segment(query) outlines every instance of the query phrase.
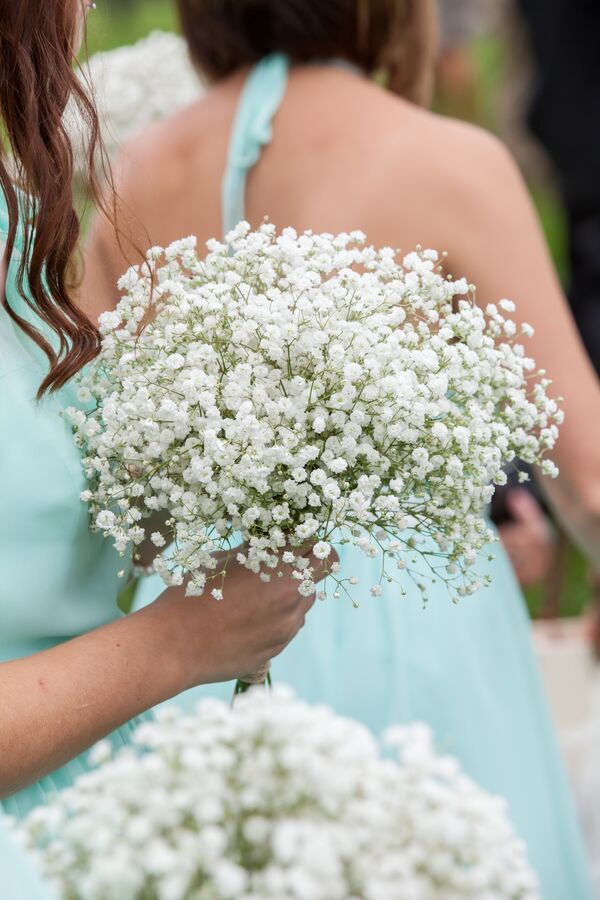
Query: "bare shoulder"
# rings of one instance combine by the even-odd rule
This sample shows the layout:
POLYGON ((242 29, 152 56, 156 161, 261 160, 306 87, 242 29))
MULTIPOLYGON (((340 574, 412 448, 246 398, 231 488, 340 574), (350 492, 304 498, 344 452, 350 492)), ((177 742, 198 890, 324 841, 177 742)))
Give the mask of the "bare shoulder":
MULTIPOLYGON (((522 182, 518 168, 506 146, 493 134, 477 126, 442 116, 402 102, 402 106, 387 120, 393 123, 394 140, 387 147, 396 148, 400 157, 410 163, 409 171, 418 184, 426 183, 444 195, 481 198, 481 191, 496 191, 500 186, 511 190, 522 187, 522 182)), ((401 178, 397 158, 393 167, 401 178)))
POLYGON ((377 169, 378 216, 384 217, 386 232, 398 235, 398 247, 414 241, 456 252, 457 243, 470 241, 472 232, 483 229, 489 234, 492 221, 508 223, 514 218, 531 224, 531 205, 522 177, 509 151, 498 138, 481 128, 443 117, 391 97, 389 107, 381 109, 382 121, 378 151, 380 164, 377 169))
POLYGON ((430 129, 431 138, 429 142, 433 172, 438 179, 440 189, 446 188, 453 194, 459 192, 467 200, 480 203, 487 197, 492 201, 503 192, 508 192, 512 195, 524 192, 524 183, 519 169, 508 148, 493 134, 479 127, 430 114, 425 128, 430 129))
POLYGON ((220 145, 219 135, 227 133, 227 123, 234 113, 236 94, 226 86, 225 90, 218 87, 212 89, 193 104, 170 117, 147 128, 124 146, 115 167, 119 192, 128 201, 134 204, 138 212, 150 212, 149 205, 159 209, 167 196, 172 204, 180 191, 185 191, 190 171, 200 172, 223 149, 220 145))
MULTIPOLYGON (((94 317, 114 305, 116 280, 131 264, 139 262, 141 253, 151 245, 165 246, 183 234, 194 233, 193 227, 181 221, 182 210, 186 208, 193 185, 190 185, 190 172, 201 171, 209 142, 203 137, 210 129, 210 121, 217 115, 210 91, 207 96, 174 116, 144 130, 125 145, 113 166, 114 183, 117 191, 117 213, 115 223, 98 214, 93 221, 86 245, 86 271, 82 295, 84 304, 94 317), (106 286, 106 296, 100 296, 102 283, 106 286)), ((202 208, 199 200, 194 207, 202 208)))

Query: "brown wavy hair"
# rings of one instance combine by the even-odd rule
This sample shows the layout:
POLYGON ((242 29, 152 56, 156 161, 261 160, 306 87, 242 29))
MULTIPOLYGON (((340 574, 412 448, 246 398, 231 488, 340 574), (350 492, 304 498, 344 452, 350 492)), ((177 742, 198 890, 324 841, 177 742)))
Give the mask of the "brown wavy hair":
POLYGON ((81 227, 73 202, 73 148, 63 120, 65 108, 71 96, 79 108, 89 136, 89 181, 92 198, 101 199, 95 164, 99 143, 99 129, 95 106, 73 70, 73 63, 85 6, 82 0, 0 0, 0 133, 3 139, 0 149, 0 187, 5 196, 9 214, 9 229, 5 254, 6 269, 12 257, 19 225, 24 233, 24 247, 16 274, 19 293, 38 319, 54 333, 56 340, 47 338, 37 326, 10 306, 5 286, 0 298, 11 319, 45 352, 50 366, 37 395, 61 388, 100 351, 100 334, 74 300, 76 281, 75 255, 81 227))
POLYGON ((194 62, 209 80, 220 80, 242 66, 251 66, 270 53, 283 52, 296 64, 320 59, 343 58, 370 73, 383 73, 386 86, 395 93, 415 102, 422 103, 428 99, 437 39, 437 22, 433 0, 178 0, 181 22, 194 62))

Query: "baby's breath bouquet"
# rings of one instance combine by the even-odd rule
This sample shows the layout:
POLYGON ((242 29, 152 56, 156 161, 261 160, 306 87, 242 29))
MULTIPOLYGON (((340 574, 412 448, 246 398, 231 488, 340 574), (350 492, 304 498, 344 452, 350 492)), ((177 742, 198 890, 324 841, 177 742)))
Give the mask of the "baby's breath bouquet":
MULTIPOLYGON (((83 496, 90 505, 96 527, 112 537, 120 553, 150 538, 156 549, 154 567, 168 585, 189 577, 188 593, 198 595, 209 588, 220 599, 225 568, 216 562, 215 551, 235 546, 239 561, 267 581, 291 564, 301 594, 315 591, 307 545, 318 559, 328 560, 334 544, 354 544, 370 556, 382 554, 381 580, 366 587, 376 596, 396 568, 410 571, 418 553, 430 563, 431 579, 445 579, 454 599, 479 587, 471 565, 492 537, 481 514, 496 485, 505 481, 503 466, 517 457, 535 464, 555 442, 560 413, 520 342, 516 324, 503 314, 515 308, 507 300, 480 310, 467 283, 444 277, 437 252, 418 250, 399 262, 393 249, 366 247, 363 234, 298 234, 288 227, 279 236, 269 223, 254 232, 243 222, 221 243, 211 241, 202 260, 192 237, 149 252, 145 263, 128 271, 119 284, 126 294, 115 311, 102 316, 103 351, 82 380, 79 397, 92 408, 69 411, 84 454, 89 487, 83 496), (162 527, 147 524, 149 515, 164 514, 162 527)), ((355 574, 329 566, 337 591, 356 599, 355 574)), ((417 584, 426 596, 427 585, 421 574, 417 584)), ((555 466, 545 460, 544 469, 552 475, 555 466)))
POLYGON ((98 767, 29 815, 16 831, 62 900, 374 900, 539 900, 539 891, 524 848, 509 824, 504 801, 486 794, 462 772, 456 760, 436 754, 427 726, 392 729, 386 737, 400 761, 381 758, 377 743, 364 726, 294 699, 284 688, 271 693, 254 692, 241 699, 234 710, 217 701, 205 701, 194 714, 185 717, 172 706, 159 711, 156 721, 139 726, 132 746, 112 755, 109 744, 99 745, 93 753, 98 767))

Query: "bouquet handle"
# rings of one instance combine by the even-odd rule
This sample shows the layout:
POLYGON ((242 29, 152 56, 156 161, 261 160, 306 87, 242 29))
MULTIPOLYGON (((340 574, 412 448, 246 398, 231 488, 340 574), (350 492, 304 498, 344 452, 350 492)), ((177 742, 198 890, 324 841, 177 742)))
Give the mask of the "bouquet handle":
POLYGON ((255 672, 248 674, 241 678, 237 681, 234 693, 234 697, 247 692, 253 687, 258 686, 271 687, 272 683, 271 674, 271 661, 268 661, 265 665, 255 672))

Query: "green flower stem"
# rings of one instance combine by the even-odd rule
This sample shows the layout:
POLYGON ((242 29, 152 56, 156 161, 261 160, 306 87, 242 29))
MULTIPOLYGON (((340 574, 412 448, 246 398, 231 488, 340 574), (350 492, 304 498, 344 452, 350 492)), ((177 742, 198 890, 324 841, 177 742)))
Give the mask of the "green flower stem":
POLYGON ((236 697, 246 693, 255 687, 259 687, 270 690, 273 686, 271 672, 269 671, 266 676, 265 680, 260 684, 250 684, 240 679, 236 683, 232 702, 234 703, 236 697))

